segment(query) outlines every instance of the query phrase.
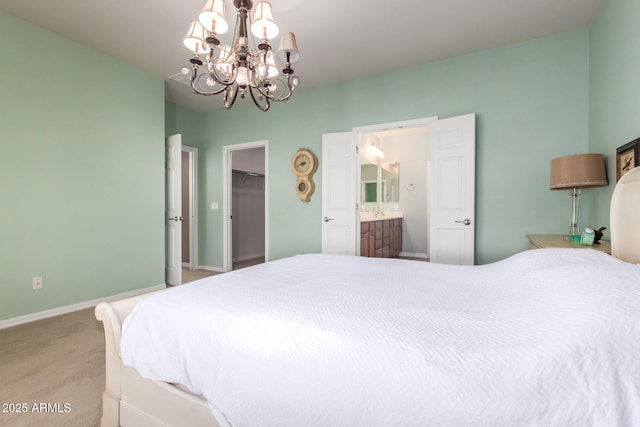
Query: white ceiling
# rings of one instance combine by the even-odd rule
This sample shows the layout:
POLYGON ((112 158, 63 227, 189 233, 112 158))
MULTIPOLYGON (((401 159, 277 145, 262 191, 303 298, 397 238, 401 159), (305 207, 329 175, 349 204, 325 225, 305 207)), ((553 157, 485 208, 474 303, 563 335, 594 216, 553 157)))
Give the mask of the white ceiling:
MULTIPOLYGON (((293 66, 302 81, 299 91, 341 81, 527 40, 589 26, 605 0, 413 0, 378 2, 367 0, 336 1, 324 0, 271 0, 275 17, 282 32, 295 32, 302 59, 293 66)), ((0 0, 0 10, 103 52, 163 78, 176 74, 190 57, 190 53, 181 42, 190 23, 206 3, 202 0, 0 0)), ((202 111, 220 107, 220 100, 196 95, 185 85, 169 79, 166 83, 166 99, 202 111)), ((231 0, 227 0, 227 20, 232 24, 235 19, 231 0)))

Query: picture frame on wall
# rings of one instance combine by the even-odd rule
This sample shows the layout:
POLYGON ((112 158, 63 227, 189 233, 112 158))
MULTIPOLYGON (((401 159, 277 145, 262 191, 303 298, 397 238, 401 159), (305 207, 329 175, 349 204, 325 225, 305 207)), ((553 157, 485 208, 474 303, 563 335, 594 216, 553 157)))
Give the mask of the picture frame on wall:
POLYGON ((640 166, 640 138, 639 138, 616 149, 616 181, 620 180, 623 175, 635 167, 640 166))

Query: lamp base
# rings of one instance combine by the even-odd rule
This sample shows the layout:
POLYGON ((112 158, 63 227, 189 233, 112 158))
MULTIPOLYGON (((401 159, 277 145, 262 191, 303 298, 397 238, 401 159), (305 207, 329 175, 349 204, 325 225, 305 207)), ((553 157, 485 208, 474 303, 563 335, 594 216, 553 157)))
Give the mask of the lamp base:
POLYGON ((572 219, 571 223, 569 227, 569 235, 572 240, 577 243, 580 243, 581 233, 578 224, 579 201, 580 191, 577 187, 573 187, 571 192, 572 204, 572 219))
POLYGON ((579 228, 577 224, 571 224, 569 227, 569 233, 567 233, 571 236, 579 235, 581 234, 579 228))

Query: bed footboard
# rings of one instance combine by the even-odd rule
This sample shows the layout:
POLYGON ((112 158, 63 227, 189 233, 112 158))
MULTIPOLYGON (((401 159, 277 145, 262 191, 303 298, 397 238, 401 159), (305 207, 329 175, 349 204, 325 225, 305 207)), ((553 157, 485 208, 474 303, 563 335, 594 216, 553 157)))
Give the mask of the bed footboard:
POLYGON ((96 306, 95 311, 95 315, 97 319, 103 322, 105 338, 106 380, 105 390, 103 394, 103 414, 101 422, 101 427, 116 427, 120 426, 120 403, 122 396, 121 390, 122 380, 122 364, 120 348, 121 329, 123 321, 132 310, 137 302, 155 293, 154 292, 110 303, 101 303, 96 306))
POLYGON ((212 410, 202 396, 198 396, 180 388, 166 383, 145 379, 137 374, 134 369, 123 366, 120 347, 122 324, 125 319, 139 301, 161 291, 158 291, 109 303, 101 303, 95 307, 95 317, 103 322, 105 338, 106 382, 103 397, 103 414, 101 420, 101 427, 167 427, 171 426, 180 427, 187 425, 191 427, 230 427, 223 414, 213 415, 212 410))

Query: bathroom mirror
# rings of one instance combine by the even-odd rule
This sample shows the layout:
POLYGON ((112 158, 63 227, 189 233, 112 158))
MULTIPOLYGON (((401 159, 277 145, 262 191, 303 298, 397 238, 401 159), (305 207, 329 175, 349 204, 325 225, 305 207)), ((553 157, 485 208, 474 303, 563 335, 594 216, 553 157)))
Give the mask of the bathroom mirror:
POLYGON ((382 202, 388 203, 391 202, 399 202, 399 162, 384 162, 380 164, 381 171, 382 193, 382 202))
POLYGON ((377 179, 378 173, 378 169, 377 165, 371 164, 361 164, 361 187, 362 191, 361 198, 361 202, 366 203, 377 202, 378 200, 377 191, 378 193, 378 183, 377 179))
POLYGON ((364 203, 373 203, 381 202, 386 203, 399 201, 399 162, 382 162, 379 166, 371 163, 361 164, 361 201, 364 203))

